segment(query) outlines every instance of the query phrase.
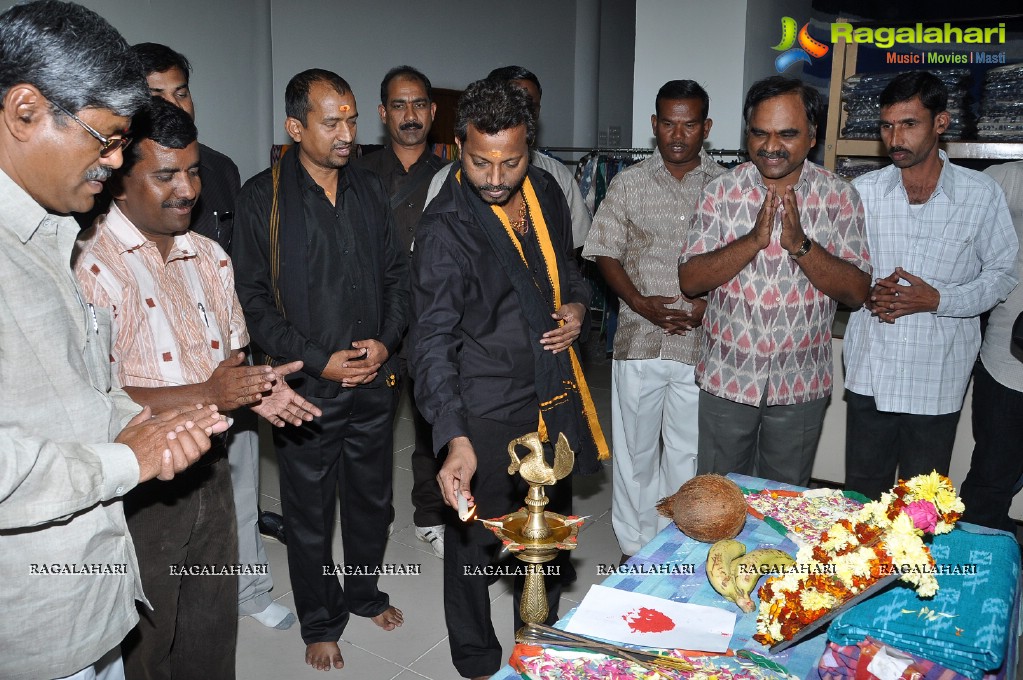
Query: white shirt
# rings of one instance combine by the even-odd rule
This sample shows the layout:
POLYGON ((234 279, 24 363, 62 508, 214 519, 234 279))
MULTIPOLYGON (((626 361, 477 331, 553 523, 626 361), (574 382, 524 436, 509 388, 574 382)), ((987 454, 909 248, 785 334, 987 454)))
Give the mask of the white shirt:
POLYGON ((934 191, 918 213, 910 205, 899 168, 891 166, 861 176, 853 182, 862 199, 866 214, 868 247, 876 278, 884 278, 900 267, 936 288, 940 295, 939 309, 932 313, 917 313, 897 319, 894 324, 880 323, 864 308, 853 313, 845 337, 846 388, 855 393, 874 397, 880 411, 932 415, 959 411, 980 345, 979 315, 1007 297, 1018 281, 1016 266, 1018 243, 1003 193, 994 180, 981 173, 953 165, 943 151, 938 151, 944 166, 934 191))
MULTIPOLYGON (((991 311, 980 352, 980 358, 985 368, 996 381, 1004 386, 1023 393, 1023 354, 1012 351, 1011 330, 1016 319, 1023 311, 1023 286, 1017 286, 1005 301, 991 311)), ((1017 237, 1023 242, 1023 161, 990 166, 984 173, 996 180, 1004 192, 1017 237)), ((1023 249, 1017 261, 1018 269, 1023 271, 1023 249)))

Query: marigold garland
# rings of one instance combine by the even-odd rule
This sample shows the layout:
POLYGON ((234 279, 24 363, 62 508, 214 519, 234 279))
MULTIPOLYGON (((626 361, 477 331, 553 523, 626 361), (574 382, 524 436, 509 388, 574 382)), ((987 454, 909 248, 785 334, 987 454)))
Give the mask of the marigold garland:
POLYGON ((772 645, 791 638, 802 628, 820 618, 887 576, 899 572, 900 579, 912 585, 920 597, 932 597, 937 591, 938 585, 933 573, 935 562, 922 538, 926 534, 949 533, 962 514, 964 507, 949 479, 935 472, 901 481, 889 492, 884 493, 879 501, 868 503, 852 517, 838 521, 822 534, 818 543, 800 548, 795 557, 799 565, 812 565, 807 569, 794 569, 783 576, 770 578, 759 590, 760 602, 755 639, 765 645, 772 645))

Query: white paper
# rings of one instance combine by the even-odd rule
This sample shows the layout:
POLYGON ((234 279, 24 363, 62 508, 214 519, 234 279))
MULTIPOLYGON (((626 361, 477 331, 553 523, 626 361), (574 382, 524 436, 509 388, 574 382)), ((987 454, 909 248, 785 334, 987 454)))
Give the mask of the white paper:
POLYGON ((726 651, 734 630, 736 614, 718 608, 677 602, 644 594, 630 592, 599 585, 593 585, 568 623, 567 631, 620 643, 654 648, 695 650, 721 653, 726 651))
POLYGON ((893 650, 889 651, 887 647, 882 646, 868 665, 867 670, 872 674, 881 680, 896 680, 902 676, 905 671, 912 663, 912 658, 901 655, 893 650))

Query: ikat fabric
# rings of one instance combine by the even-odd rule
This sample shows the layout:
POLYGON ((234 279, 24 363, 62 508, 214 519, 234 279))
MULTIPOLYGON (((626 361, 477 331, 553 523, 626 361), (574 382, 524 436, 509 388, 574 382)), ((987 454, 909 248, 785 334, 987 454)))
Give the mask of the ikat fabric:
MULTIPOLYGON (((831 328, 838 303, 814 287, 787 251, 780 244, 781 216, 777 213, 770 245, 758 253, 734 278, 708 293, 708 306, 704 321, 704 340, 696 371, 697 382, 709 394, 756 407, 765 399, 768 406, 797 404, 829 396, 833 380, 831 328)), ((846 181, 818 165, 805 161, 800 178, 794 188, 802 228, 809 238, 832 254, 870 273, 862 203, 855 189, 846 181)), ((680 259, 683 264, 693 256, 718 250, 750 233, 768 192, 756 167, 748 161, 710 182, 705 189, 680 259)))

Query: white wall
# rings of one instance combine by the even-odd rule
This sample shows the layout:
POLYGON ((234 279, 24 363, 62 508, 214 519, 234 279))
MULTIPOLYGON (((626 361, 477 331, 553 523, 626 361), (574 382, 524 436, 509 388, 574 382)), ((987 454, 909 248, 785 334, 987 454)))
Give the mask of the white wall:
POLYGON ((633 123, 632 145, 639 147, 652 147, 653 141, 649 119, 654 110, 655 93, 666 81, 676 79, 692 79, 703 85, 710 95, 710 117, 715 121, 708 140, 710 147, 736 149, 741 141, 741 105, 744 94, 744 55, 746 43, 747 0, 721 0, 711 3, 694 0, 636 0, 636 42, 634 70, 633 123))
MULTIPOLYGON (((79 0, 106 18, 132 43, 148 41, 164 43, 185 54, 193 64, 192 88, 201 140, 233 157, 244 179, 268 166, 270 144, 285 142, 283 91, 289 78, 305 68, 322 67, 337 71, 350 81, 360 107, 359 141, 380 144, 386 135, 376 112, 381 78, 390 67, 408 62, 424 71, 437 87, 461 89, 495 67, 516 63, 536 72, 544 87, 540 143, 565 147, 573 144, 576 113, 576 0, 520 0, 510 12, 463 0, 312 0, 180 0, 165 3, 131 0, 79 0)), ((584 115, 592 117, 595 94, 590 96, 584 115)), ((582 54, 592 61, 596 58, 592 44, 582 54)), ((10 0, 0 0, 0 12, 14 3, 10 0)), ((599 22, 591 21, 587 30, 599 30, 599 22)), ((595 87, 592 76, 584 86, 595 87)))
POLYGON ((536 73, 544 89, 539 140, 544 145, 570 146, 573 139, 575 94, 574 89, 576 5, 574 1, 520 0, 510 5, 490 5, 464 0, 358 0, 302 0, 293 2, 271 2, 273 57, 273 132, 276 142, 288 141, 283 129, 285 84, 293 75, 307 68, 321 67, 336 71, 352 85, 360 112, 358 138, 363 143, 383 143, 386 134, 377 114, 380 81, 388 69, 407 62, 423 71, 436 87, 460 89, 499 66, 518 64, 536 73))
MULTIPOLYGON (((269 7, 271 0, 176 0, 172 3, 141 3, 136 0, 78 0, 81 4, 99 13, 118 29, 129 43, 156 42, 167 44, 187 56, 193 67, 191 85, 200 140, 232 157, 240 168, 243 180, 268 164, 266 151, 271 143, 269 7)), ((9 0, 0 0, 0 10, 5 10, 14 3, 9 0)))

